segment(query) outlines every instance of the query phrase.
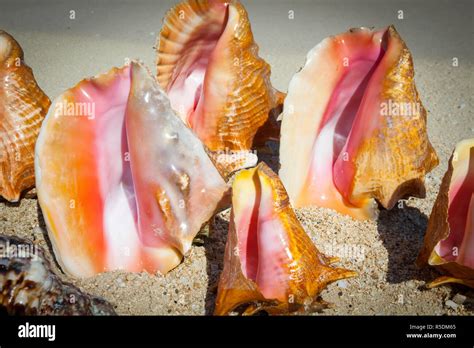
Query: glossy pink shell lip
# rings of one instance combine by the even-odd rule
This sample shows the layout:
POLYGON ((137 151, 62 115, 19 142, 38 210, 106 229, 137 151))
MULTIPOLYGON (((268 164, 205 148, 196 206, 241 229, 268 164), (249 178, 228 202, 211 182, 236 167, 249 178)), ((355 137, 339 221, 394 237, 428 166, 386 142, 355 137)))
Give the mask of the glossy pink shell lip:
MULTIPOLYGON (((344 157, 350 157, 358 150, 366 136, 374 131, 378 125, 378 118, 372 116, 378 114, 379 103, 376 102, 379 95, 380 82, 386 73, 391 47, 383 47, 388 43, 383 39, 388 29, 384 28, 378 31, 366 33, 365 29, 351 32, 341 40, 336 49, 338 57, 343 59, 343 65, 347 61, 347 69, 341 70, 341 75, 325 111, 318 131, 319 136, 328 126, 333 138, 333 156, 327 176, 332 178, 335 187, 342 196, 343 200, 350 205, 358 206, 360 203, 353 200, 350 193, 355 171, 353 163, 344 157), (337 124, 333 126, 330 125, 337 120, 337 124)), ((317 159, 313 157, 312 169, 317 163, 317 159)), ((315 176, 310 172, 309 177, 315 176)))
POLYGON ((273 189, 264 177, 254 181, 256 187, 250 188, 245 178, 248 174, 240 174, 237 180, 244 181, 234 186, 234 189, 240 189, 244 192, 234 196, 235 220, 242 273, 256 284, 265 298, 285 300, 288 284, 287 285, 288 276, 284 263, 290 261, 292 256, 288 248, 289 244, 287 232, 274 209, 273 189), (250 201, 244 202, 248 205, 244 209, 237 200, 243 199, 244 193, 250 201))

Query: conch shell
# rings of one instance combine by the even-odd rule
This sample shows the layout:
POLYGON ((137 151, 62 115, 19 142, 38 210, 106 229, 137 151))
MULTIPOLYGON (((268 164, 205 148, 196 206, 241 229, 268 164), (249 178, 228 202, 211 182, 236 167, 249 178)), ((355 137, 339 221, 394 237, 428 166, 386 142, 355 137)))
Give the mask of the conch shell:
POLYGON ((428 138, 426 126, 426 111, 422 105, 414 81, 414 72, 411 54, 393 26, 379 30, 356 29, 324 40, 308 53, 305 67, 292 78, 284 105, 281 130, 280 155, 281 169, 279 174, 295 207, 312 205, 330 208, 358 219, 373 218, 376 212, 374 198, 389 210, 398 200, 408 195, 420 197, 425 196, 424 175, 438 164, 438 158, 428 138))
POLYGON ((225 251, 224 268, 219 281, 215 312, 216 315, 225 315, 241 305, 247 305, 244 314, 252 314, 262 310, 272 314, 280 314, 298 311, 308 311, 323 308, 322 302, 318 302, 317 297, 328 283, 345 278, 355 276, 356 272, 328 266, 337 259, 330 259, 320 253, 302 227, 290 205, 287 194, 278 176, 263 162, 256 167, 238 172, 232 186, 232 210, 228 238, 225 251))
POLYGON ((0 235, 0 293, 0 309, 5 310, 8 315, 89 315, 116 315, 113 306, 102 298, 86 294, 74 285, 62 281, 52 270, 50 265, 43 252, 38 246, 19 238, 0 235))
POLYGON ((428 284, 431 287, 450 282, 460 283, 474 288, 474 138, 458 142, 450 161, 448 169, 444 177, 429 220, 423 247, 416 263, 420 266, 428 264, 436 267, 450 275, 441 277, 428 284))
POLYGON ((155 80, 140 64, 134 62, 129 66, 113 69, 108 73, 84 80, 58 98, 44 121, 36 147, 37 193, 56 256, 65 271, 74 276, 89 276, 101 272, 118 269, 136 272, 144 271, 165 273, 179 264, 202 225, 210 219, 227 189, 227 185, 213 164, 200 141, 172 111, 167 97, 155 80))
MULTIPOLYGON (((273 111, 282 103, 284 95, 273 88, 270 82, 270 66, 258 56, 258 47, 254 41, 248 17, 245 8, 236 0, 189 0, 180 3, 167 13, 157 46, 157 63, 158 81, 168 94, 173 108, 186 123, 212 152, 225 153, 245 152, 251 149, 255 135, 259 129, 274 129, 266 125, 275 123, 273 111)), ((279 138, 279 129, 275 132, 260 132, 259 137, 279 138)), ((256 164, 257 157, 253 156, 252 166, 256 164)))
POLYGON ((23 50, 15 39, 7 33, 0 30, 0 147, 0 195, 9 201, 14 202, 18 201, 22 192, 33 187, 35 183, 34 170, 34 148, 41 124, 50 106, 50 101, 37 84, 31 69, 25 64, 23 50))

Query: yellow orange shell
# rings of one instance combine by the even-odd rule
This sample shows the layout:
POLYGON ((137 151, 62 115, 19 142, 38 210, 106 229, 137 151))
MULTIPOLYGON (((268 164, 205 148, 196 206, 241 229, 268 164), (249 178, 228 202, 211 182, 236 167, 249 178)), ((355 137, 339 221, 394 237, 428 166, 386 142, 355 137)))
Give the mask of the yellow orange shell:
MULTIPOLYGON (((270 84, 270 66, 258 56, 258 47, 254 41, 248 17, 245 9, 238 1, 208 0, 190 0, 182 2, 170 10, 166 15, 157 46, 157 79, 170 98, 172 106, 211 151, 241 151, 250 149, 257 131, 265 124, 273 110, 282 102, 283 94, 275 90, 270 84), (190 81, 189 75, 195 76, 199 82, 190 81)), ((274 128, 271 133, 261 132, 260 137, 276 137, 274 128)))
POLYGON ((409 50, 393 26, 379 30, 373 30, 365 28, 353 29, 345 33, 325 39, 308 53, 305 66, 291 80, 283 111, 281 132, 280 155, 281 169, 279 173, 295 207, 314 205, 330 208, 358 219, 367 219, 375 216, 375 199, 388 209, 392 208, 398 200, 408 195, 420 197, 425 196, 424 175, 438 164, 438 158, 428 138, 426 123, 426 111, 420 101, 415 84, 412 58, 409 50), (400 108, 406 105, 413 106, 408 116, 399 114, 392 105, 400 108))
POLYGON ((16 40, 9 34, 0 30, 0 154, 0 195, 10 201, 18 201, 22 191, 33 187, 35 183, 34 170, 34 148, 41 124, 50 106, 50 101, 37 84, 32 71, 25 63, 22 49, 16 40))
POLYGON ((245 314, 251 314, 263 310, 271 314, 281 314, 298 311, 308 311, 321 308, 323 303, 317 301, 317 297, 327 284, 339 279, 355 276, 356 272, 328 266, 336 259, 330 259, 320 253, 302 227, 290 205, 287 194, 278 176, 264 163, 260 163, 257 167, 241 171, 236 175, 233 185, 231 218, 224 260, 224 268, 219 281, 215 312, 216 315, 225 315, 241 305, 246 305, 245 314), (255 267, 255 261, 258 265, 258 273, 252 276, 250 268, 255 267), (259 242, 252 242, 255 237, 259 242))
POLYGON ((430 265, 439 269, 449 275, 440 277, 428 285, 432 287, 447 283, 460 283, 474 288, 474 251, 473 247, 474 227, 474 139, 470 139, 459 142, 450 159, 448 169, 444 177, 436 200, 431 213, 426 232, 423 246, 418 257, 417 263, 419 266, 430 265), (465 231, 453 230, 453 215, 460 212, 450 209, 456 196, 462 199, 464 207, 462 215, 455 219, 465 223, 465 231), (448 254, 442 255, 441 244, 454 237, 454 240, 450 248, 453 258, 448 254), (451 235, 455 233, 461 234, 458 238, 451 235))

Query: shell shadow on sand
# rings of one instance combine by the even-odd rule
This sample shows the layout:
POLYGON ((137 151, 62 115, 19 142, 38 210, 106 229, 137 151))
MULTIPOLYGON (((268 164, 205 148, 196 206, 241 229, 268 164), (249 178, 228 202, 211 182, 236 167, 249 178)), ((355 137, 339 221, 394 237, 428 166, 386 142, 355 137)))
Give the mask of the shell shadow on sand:
POLYGON ((267 141, 265 145, 260 147, 256 150, 260 162, 264 162, 276 173, 278 173, 280 165, 279 160, 279 143, 275 141, 267 141))
POLYGON ((0 203, 1 203, 7 206, 8 207, 19 207, 21 203, 21 200, 20 200, 17 202, 11 202, 7 200, 2 197, 0 197, 0 203))
POLYGON ((417 280, 428 281, 432 280, 436 273, 432 269, 426 268, 420 269, 414 264, 422 244, 428 221, 428 217, 417 208, 408 206, 403 203, 403 207, 396 206, 391 211, 382 209, 381 208, 377 223, 377 229, 384 246, 388 254, 388 267, 386 279, 388 283, 396 284, 411 280, 417 280))
POLYGON ((208 237, 206 237, 204 241, 205 253, 207 261, 206 269, 208 278, 208 283, 205 301, 205 315, 212 315, 214 311, 215 302, 220 274, 223 268, 223 263, 228 230, 229 228, 229 222, 223 218, 221 214, 217 214, 210 222, 210 232, 208 237))

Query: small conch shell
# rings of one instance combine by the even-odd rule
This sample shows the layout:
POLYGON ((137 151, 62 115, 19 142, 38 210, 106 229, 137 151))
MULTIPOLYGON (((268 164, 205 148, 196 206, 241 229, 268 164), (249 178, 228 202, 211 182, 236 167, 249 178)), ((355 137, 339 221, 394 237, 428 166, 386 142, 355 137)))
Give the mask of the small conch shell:
MULTIPOLYGON (((245 152, 251 149, 255 136, 259 130, 259 137, 279 139, 279 129, 275 132, 274 124, 276 115, 274 111, 281 105, 284 95, 273 88, 270 81, 270 66, 258 56, 258 47, 254 41, 248 17, 245 9, 238 1, 208 0, 189 0, 180 3, 167 12, 157 45, 157 63, 158 81, 169 96, 172 107, 211 151, 221 153, 245 152)), ((248 159, 243 161, 248 166, 248 159)))
POLYGON ((203 225, 211 218, 228 188, 225 182, 208 156, 201 142, 172 111, 167 97, 156 81, 141 64, 132 64, 81 82, 56 99, 43 124, 36 147, 37 194, 56 256, 64 271, 74 276, 83 277, 106 271, 121 269, 133 272, 165 273, 178 265, 185 254, 190 250, 193 239, 203 225))
POLYGON ((11 202, 18 201, 22 192, 33 187, 35 183, 34 170, 34 148, 41 124, 50 106, 50 101, 37 84, 32 71, 25 63, 22 49, 16 40, 9 34, 0 30, 0 147, 0 196, 11 202))
POLYGON ((328 265, 336 260, 327 257, 320 253, 302 227, 289 203, 287 194, 278 176, 264 163, 260 163, 257 167, 237 172, 232 189, 232 210, 229 231, 224 260, 224 268, 220 277, 215 311, 215 315, 225 315, 242 305, 248 306, 243 314, 251 314, 263 310, 271 314, 281 314, 291 312, 316 310, 325 306, 316 299, 328 283, 345 278, 355 276, 356 272, 338 268, 333 268, 328 265))
POLYGON ((407 47, 393 26, 379 30, 360 28, 325 39, 308 53, 305 66, 292 78, 284 105, 281 130, 280 155, 281 169, 279 174, 295 207, 313 205, 329 208, 358 219, 373 218, 376 214, 376 199, 387 209, 391 209, 399 199, 409 196, 425 197, 424 175, 438 164, 438 158, 428 138, 426 124, 426 111, 421 103, 415 84, 412 57, 407 47))
POLYGON ((428 264, 441 270, 450 275, 440 277, 429 284, 430 287, 452 282, 463 284, 474 288, 474 138, 458 142, 450 161, 448 169, 444 177, 428 223, 424 241, 424 245, 416 262, 420 266, 428 264))

